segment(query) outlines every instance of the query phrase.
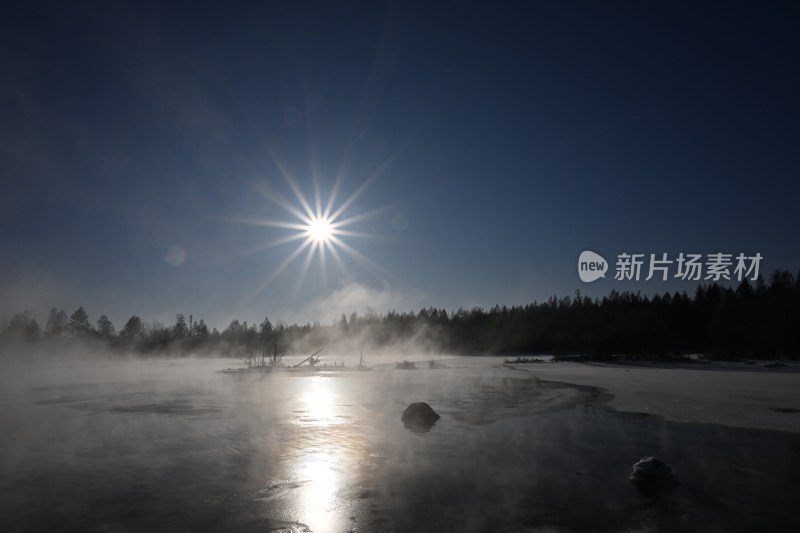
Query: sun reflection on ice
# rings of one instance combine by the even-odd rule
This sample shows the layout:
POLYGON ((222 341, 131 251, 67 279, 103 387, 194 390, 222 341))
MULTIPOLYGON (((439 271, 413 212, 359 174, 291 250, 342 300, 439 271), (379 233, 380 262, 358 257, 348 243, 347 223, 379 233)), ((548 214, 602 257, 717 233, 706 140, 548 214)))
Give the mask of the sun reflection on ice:
POLYGON ((336 409, 336 400, 334 392, 331 389, 331 382, 330 378, 319 376, 315 376, 306 380, 305 387, 299 398, 304 416, 300 421, 303 425, 326 426, 334 425, 343 422, 342 418, 337 416, 336 409))
POLYGON ((331 531, 336 529, 337 523, 341 523, 343 518, 336 515, 335 511, 343 506, 336 494, 343 482, 341 474, 336 465, 338 458, 325 452, 319 453, 311 452, 299 465, 297 475, 301 478, 308 481, 302 488, 297 503, 299 507, 299 520, 310 527, 312 531, 331 531))
POLYGON ((348 419, 342 416, 338 404, 341 400, 336 388, 342 384, 339 380, 318 376, 305 379, 297 399, 300 407, 301 417, 297 422, 302 429, 297 438, 295 453, 289 466, 293 476, 302 483, 297 493, 295 501, 298 521, 306 525, 313 531, 333 531, 350 529, 353 525, 341 511, 350 507, 350 502, 340 496, 344 488, 350 481, 349 471, 356 462, 359 443, 364 443, 347 423, 348 419))

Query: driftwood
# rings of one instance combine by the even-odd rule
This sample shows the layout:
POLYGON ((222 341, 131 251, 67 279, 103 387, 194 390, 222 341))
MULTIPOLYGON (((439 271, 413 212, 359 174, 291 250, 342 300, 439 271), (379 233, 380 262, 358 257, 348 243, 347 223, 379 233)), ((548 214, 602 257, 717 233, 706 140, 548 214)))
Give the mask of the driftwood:
POLYGON ((314 359, 316 355, 320 353, 324 349, 320 349, 299 363, 298 363, 292 367, 296 368, 308 361, 310 366, 314 366, 319 360, 319 358, 314 359))

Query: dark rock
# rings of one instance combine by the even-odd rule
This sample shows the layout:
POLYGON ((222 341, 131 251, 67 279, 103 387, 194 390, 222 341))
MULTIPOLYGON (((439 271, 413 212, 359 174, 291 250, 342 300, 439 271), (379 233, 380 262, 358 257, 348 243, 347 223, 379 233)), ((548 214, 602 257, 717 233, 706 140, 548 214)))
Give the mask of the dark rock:
POLYGON ((410 405, 406 408, 401 418, 401 420, 407 428, 417 432, 423 432, 429 430, 441 417, 426 403, 422 402, 418 402, 410 405))
POLYGON ((652 489, 672 486, 678 483, 673 468, 659 458, 650 456, 646 456, 633 465, 633 470, 628 478, 642 488, 648 488, 652 489))

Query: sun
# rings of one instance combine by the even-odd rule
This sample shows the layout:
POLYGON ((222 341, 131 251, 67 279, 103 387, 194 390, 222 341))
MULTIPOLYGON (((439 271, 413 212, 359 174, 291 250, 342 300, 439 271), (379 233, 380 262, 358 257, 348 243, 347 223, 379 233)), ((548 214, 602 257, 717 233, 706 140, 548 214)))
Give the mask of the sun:
POLYGON ((338 267, 338 273, 343 277, 351 276, 354 264, 364 267, 378 277, 396 279, 396 276, 358 251, 345 240, 361 238, 381 238, 377 235, 356 229, 365 221, 384 212, 385 207, 355 214, 347 214, 374 177, 370 178, 343 200, 339 200, 341 176, 337 178, 327 198, 322 195, 318 179, 312 179, 313 194, 311 198, 306 197, 297 181, 286 169, 279 165, 283 169, 281 173, 294 195, 294 200, 285 197, 264 179, 254 183, 254 190, 264 197, 268 204, 279 206, 289 215, 285 219, 243 218, 238 217, 227 219, 236 222, 274 228, 285 231, 284 235, 249 249, 249 254, 296 243, 295 249, 287 251, 287 256, 253 289, 251 298, 257 297, 283 272, 293 270, 296 276, 295 294, 299 291, 313 262, 317 258, 323 286, 327 288, 329 267, 338 267), (299 270, 288 268, 297 261, 301 262, 299 270))
POLYGON ((286 256, 251 289, 248 304, 254 300, 283 273, 288 272, 295 278, 293 298, 298 295, 313 263, 320 275, 323 289, 328 288, 328 270, 332 270, 337 280, 352 279, 356 270, 364 270, 379 279, 401 280, 396 275, 360 252, 348 242, 357 239, 382 239, 381 235, 364 230, 371 226, 368 220, 386 213, 388 206, 364 210, 357 208, 357 201, 373 182, 381 176, 405 145, 405 143, 389 155, 348 194, 342 194, 348 170, 349 157, 345 157, 338 172, 326 180, 321 177, 315 163, 315 158, 311 157, 311 173, 303 183, 313 186, 312 194, 307 196, 308 190, 300 184, 290 169, 273 150, 267 147, 267 154, 288 188, 292 194, 288 195, 281 191, 280 181, 264 176, 252 181, 252 191, 265 198, 264 208, 274 214, 272 207, 279 207, 284 213, 276 218, 264 218, 260 216, 224 217, 228 221, 270 228, 267 241, 242 250, 241 255, 268 252, 273 258, 280 254, 278 247, 286 249, 286 256), (322 181, 332 184, 326 195, 322 192, 322 181), (299 268, 290 268, 299 261, 299 268), (274 233, 277 228, 283 235, 274 233))
POLYGON ((320 217, 314 216, 307 225, 306 234, 314 243, 321 244, 325 244, 331 242, 335 232, 332 221, 325 217, 320 217))

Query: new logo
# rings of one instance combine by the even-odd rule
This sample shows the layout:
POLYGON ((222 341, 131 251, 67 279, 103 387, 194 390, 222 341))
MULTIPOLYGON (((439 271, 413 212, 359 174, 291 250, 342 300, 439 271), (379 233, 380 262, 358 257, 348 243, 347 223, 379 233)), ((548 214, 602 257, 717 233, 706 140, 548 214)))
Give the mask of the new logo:
POLYGON ((578 261, 578 273, 581 280, 587 283, 592 282, 600 278, 604 278, 608 268, 608 262, 600 255, 591 251, 583 251, 580 255, 578 261))

